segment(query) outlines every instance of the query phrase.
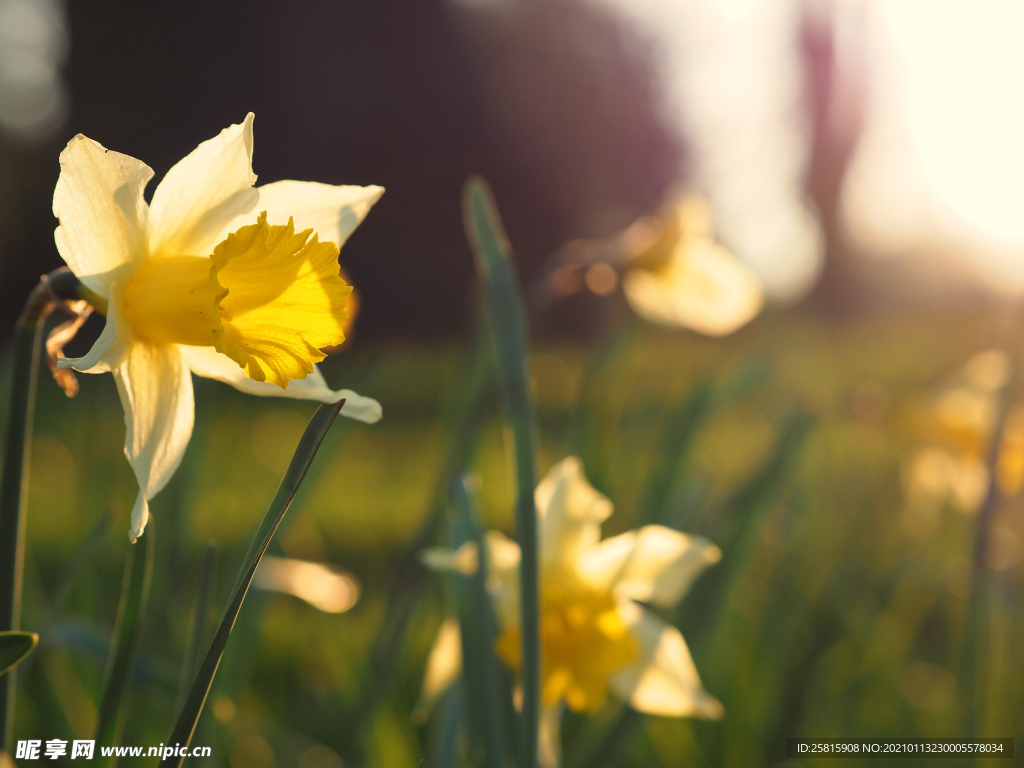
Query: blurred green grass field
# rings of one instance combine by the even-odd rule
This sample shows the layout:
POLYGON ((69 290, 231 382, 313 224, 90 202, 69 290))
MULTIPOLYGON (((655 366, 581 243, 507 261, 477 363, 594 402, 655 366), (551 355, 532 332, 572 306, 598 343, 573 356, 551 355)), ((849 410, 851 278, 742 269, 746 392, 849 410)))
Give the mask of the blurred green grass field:
MULTIPOLYGON (((582 456, 589 481, 616 504, 604 536, 658 520, 711 537, 726 557, 698 583, 678 618, 706 687, 727 711, 721 724, 648 717, 614 738, 599 765, 778 767, 789 736, 1021 736, 1024 701, 1014 681, 1021 679, 1021 559, 1012 557, 993 570, 976 661, 965 664, 964 637, 974 520, 942 506, 927 521, 907 513, 900 467, 917 440, 907 415, 927 390, 986 342, 986 318, 911 313, 831 326, 813 314, 770 313, 736 335, 716 341, 627 321, 613 338, 592 345, 541 343, 530 359, 541 434, 540 472, 570 453, 582 456), (695 401, 703 410, 691 444, 677 438, 695 401)), ((329 435, 270 552, 338 565, 352 572, 363 586, 359 603, 345 614, 326 614, 292 597, 250 592, 193 744, 214 746, 208 765, 326 767, 342 765, 413 766, 429 751, 432 727, 415 725, 411 717, 432 639, 449 605, 435 576, 420 593, 401 641, 386 660, 394 674, 374 677, 370 658, 410 546, 445 489, 444 464, 470 363, 471 345, 395 343, 346 349, 323 364, 328 381, 374 397, 384 405, 384 419, 372 427, 340 420, 329 435), (367 707, 365 692, 380 684, 375 706, 367 707)), ((87 738, 91 732, 127 544, 125 530, 137 486, 122 453, 123 415, 111 377, 82 375, 80 396, 70 401, 42 373, 30 481, 24 627, 38 631, 75 553, 107 511, 113 516, 101 547, 84 568, 22 681, 15 738, 87 738)), ((196 430, 180 471, 151 504, 158 555, 123 744, 157 744, 173 721, 175 692, 201 549, 211 539, 219 546, 214 611, 219 614, 239 562, 314 407, 308 403, 247 397, 211 380, 196 380, 196 430)), ((511 531, 513 491, 497 404, 491 403, 471 464, 482 479, 482 515, 487 526, 511 531)), ((619 716, 611 703, 593 723, 565 722, 566 765, 619 716)), ((1001 507, 999 525, 1022 536, 1019 500, 1001 507)))

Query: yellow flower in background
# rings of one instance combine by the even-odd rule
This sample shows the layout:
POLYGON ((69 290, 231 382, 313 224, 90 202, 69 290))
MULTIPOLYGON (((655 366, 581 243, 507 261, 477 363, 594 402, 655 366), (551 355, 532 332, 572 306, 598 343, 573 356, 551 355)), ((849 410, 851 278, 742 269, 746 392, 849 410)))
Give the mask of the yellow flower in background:
POLYGON ((371 424, 382 417, 379 403, 348 390, 331 391, 315 364, 325 356, 321 349, 344 341, 345 306, 351 289, 339 275, 338 250, 384 191, 379 187, 334 186, 285 180, 256 188, 252 170, 253 114, 200 145, 167 173, 147 205, 142 193, 154 172, 143 163, 78 134, 60 155, 61 173, 54 193, 55 239, 60 254, 79 280, 103 302, 107 322, 97 342, 83 358, 61 360, 58 365, 89 373, 113 372, 126 417, 125 452, 141 487, 132 512, 130 536, 134 540, 142 533, 148 516, 148 502, 166 483, 179 465, 193 429, 194 411, 191 373, 227 382, 243 392, 331 402, 346 398, 342 414, 371 424))
POLYGON ((674 327, 682 326, 710 336, 722 336, 734 332, 758 315, 764 304, 762 285, 756 275, 725 248, 715 242, 710 211, 704 199, 690 196, 668 206, 656 216, 642 218, 619 236, 633 260, 623 279, 623 289, 628 302, 637 314, 651 322, 674 327))
MULTIPOLYGON (((600 526, 614 511, 611 502, 587 483, 580 460, 571 456, 553 467, 535 491, 540 533, 541 638, 542 658, 542 751, 545 765, 557 763, 559 723, 563 705, 576 712, 594 712, 604 704, 610 691, 639 711, 656 715, 719 719, 724 713, 722 705, 703 688, 682 634, 640 603, 668 609, 680 601, 699 572, 722 557, 719 549, 709 541, 654 524, 601 541, 600 526)), ((519 546, 499 531, 487 532, 488 583, 500 629, 495 651, 514 670, 520 669, 519 546)), ((468 543, 456 551, 428 550, 423 559, 430 567, 475 573, 478 559, 474 544, 468 543)), ((425 699, 436 692, 425 690, 425 699)))
MULTIPOLYGON (((937 393, 931 395, 915 415, 914 433, 922 444, 906 464, 908 499, 913 503, 951 502, 960 511, 972 513, 980 507, 990 484, 989 455, 1004 391, 1010 375, 1010 363, 1006 354, 998 350, 988 350, 974 355, 937 393)), ((995 480, 1003 495, 1012 496, 1024 487, 1024 408, 1015 405, 1007 414, 995 467, 995 480)))

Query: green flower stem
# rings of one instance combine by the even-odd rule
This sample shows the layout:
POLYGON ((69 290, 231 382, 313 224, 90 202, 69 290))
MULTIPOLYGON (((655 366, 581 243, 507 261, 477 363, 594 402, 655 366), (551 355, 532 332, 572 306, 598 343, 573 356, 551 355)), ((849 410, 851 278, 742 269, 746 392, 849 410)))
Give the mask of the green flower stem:
MULTIPOLYGON (((132 665, 139 639, 143 617, 146 609, 152 577, 155 534, 151 519, 142 542, 130 546, 127 555, 113 642, 109 655, 105 680, 98 711, 98 719, 95 739, 98 746, 118 746, 125 717, 125 702, 132 665)), ((98 758, 102 764, 112 765, 117 761, 114 757, 98 758)))
POLYGON ((521 550, 520 572, 522 657, 521 682, 523 691, 521 768, 534 768, 538 763, 538 741, 541 667, 539 629, 538 529, 534 493, 537 483, 536 452, 536 429, 527 368, 528 351, 524 308, 508 242, 489 188, 483 179, 475 177, 467 181, 463 194, 463 214, 468 239, 474 252, 478 275, 484 291, 485 305, 496 352, 498 376, 508 424, 512 437, 516 493, 515 515, 517 536, 521 550))
MULTIPOLYGON (((24 546, 24 521, 27 504, 27 480, 32 437, 32 423, 40 354, 41 322, 23 317, 19 321, 15 333, 11 368, 13 377, 10 400, 2 482, 0 486, 0 633, 20 629, 20 619, 24 546)), ((15 674, 11 672, 0 677, 0 743, 10 753, 16 691, 15 674)))
POLYGON ((972 559, 971 584, 961 645, 960 678, 958 682, 965 695, 964 733, 977 733, 982 721, 989 688, 993 681, 989 670, 994 669, 985 646, 991 642, 1000 578, 987 566, 991 545, 992 524, 1005 499, 997 481, 999 460, 1002 450, 1011 404, 1020 397, 1022 384, 1020 352, 1023 330, 1018 325, 1006 346, 1010 363, 1010 377, 998 401, 995 423, 990 439, 986 461, 988 480, 985 496, 976 515, 972 559))
POLYGON ((457 577, 460 628, 463 653, 463 677, 467 693, 469 722, 476 739, 483 746, 483 768, 502 768, 505 763, 506 747, 501 693, 503 689, 498 660, 494 648, 498 638, 498 630, 487 585, 488 577, 488 554, 477 511, 476 492, 477 483, 468 476, 453 483, 452 498, 456 513, 453 528, 452 544, 457 547, 467 541, 473 541, 477 547, 478 565, 476 572, 470 579, 457 577))
MULTIPOLYGON (((32 439, 32 429, 41 345, 42 325, 59 301, 85 299, 101 312, 106 312, 106 301, 91 292, 66 268, 61 268, 44 277, 29 296, 15 327, 11 363, 12 380, 11 384, 3 467, 0 479, 0 632, 19 630, 24 552, 24 524, 27 502, 27 480, 32 439)), ((16 689, 15 675, 11 672, 0 677, 0 746, 10 752, 16 689)))
MULTIPOLYGON (((346 402, 342 400, 337 403, 321 405, 308 424, 279 487, 254 537, 234 585, 231 601, 225 611, 210 647, 192 684, 167 745, 188 747, 197 725, 229 638, 256 570, 274 535, 304 479, 312 461, 329 429, 346 402)), ((168 765, 180 766, 184 759, 183 755, 168 765)))

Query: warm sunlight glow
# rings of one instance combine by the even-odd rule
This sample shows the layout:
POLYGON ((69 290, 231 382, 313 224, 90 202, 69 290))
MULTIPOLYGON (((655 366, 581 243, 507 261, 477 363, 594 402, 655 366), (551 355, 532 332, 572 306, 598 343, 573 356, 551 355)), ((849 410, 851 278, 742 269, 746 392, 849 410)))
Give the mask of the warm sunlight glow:
POLYGON ((643 36, 652 40, 664 87, 666 115, 680 133, 689 155, 686 181, 709 200, 715 220, 717 239, 757 273, 769 298, 785 301, 797 299, 810 289, 822 265, 823 249, 820 226, 804 199, 803 187, 809 153, 799 49, 799 4, 777 0, 595 0, 612 7, 637 26, 643 36))
POLYGON ((908 0, 896 3, 873 2, 869 7, 869 111, 865 134, 846 183, 845 216, 852 237, 863 249, 882 253, 917 252, 934 264, 937 254, 965 266, 988 285, 1000 291, 1018 293, 1024 290, 1024 184, 1024 102, 1019 98, 1024 81, 1024 49, 1019 42, 1024 30, 1024 6, 1014 0, 990 0, 971 4, 925 0, 908 0))

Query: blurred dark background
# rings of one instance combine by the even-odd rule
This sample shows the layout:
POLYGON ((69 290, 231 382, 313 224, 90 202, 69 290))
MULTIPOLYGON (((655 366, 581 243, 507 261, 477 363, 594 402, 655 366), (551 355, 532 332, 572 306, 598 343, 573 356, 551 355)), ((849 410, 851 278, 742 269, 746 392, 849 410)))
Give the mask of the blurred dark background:
POLYGON ((3 136, 0 146, 0 327, 11 328, 22 301, 39 276, 62 264, 53 242, 52 192, 59 173, 58 154, 73 134, 83 133, 107 147, 143 160, 156 171, 148 195, 175 161, 252 110, 256 114, 254 165, 260 184, 288 178, 338 184, 382 184, 388 192, 342 251, 341 261, 363 298, 357 333, 362 338, 451 336, 465 325, 472 267, 462 230, 459 202, 461 184, 470 173, 484 173, 493 185, 527 280, 567 238, 610 234, 657 205, 666 187, 679 176, 682 154, 676 138, 662 125, 646 43, 591 6, 563 1, 479 9, 436 0, 369 3, 316 1, 303 3, 227 2, 139 3, 107 0, 66 4, 68 56, 62 69, 70 97, 67 118, 42 142, 3 136))

